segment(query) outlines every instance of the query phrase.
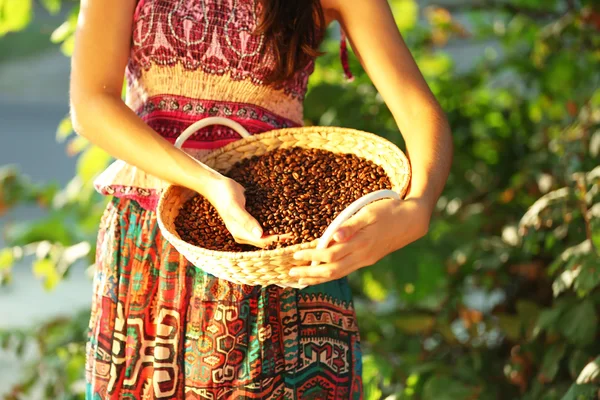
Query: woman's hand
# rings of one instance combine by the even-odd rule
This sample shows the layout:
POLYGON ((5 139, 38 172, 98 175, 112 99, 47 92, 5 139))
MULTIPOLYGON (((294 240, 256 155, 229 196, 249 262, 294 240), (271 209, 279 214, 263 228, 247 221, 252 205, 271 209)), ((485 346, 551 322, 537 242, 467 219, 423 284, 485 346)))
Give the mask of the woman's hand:
POLYGON ((215 208, 223 220, 227 228, 237 243, 244 244, 249 244, 258 247, 263 248, 275 241, 284 238, 281 236, 263 236, 263 230, 258 221, 250 214, 245 210, 246 199, 244 194, 245 190, 240 184, 229 178, 220 176, 205 187, 203 194, 207 199, 215 208))
POLYGON ((341 278, 363 267, 372 265, 390 253, 401 248, 422 237, 427 233, 431 214, 430 202, 414 198, 405 200, 381 200, 366 206, 351 218, 334 234, 332 242, 328 248, 321 250, 312 249, 299 251, 294 254, 294 259, 306 261, 315 261, 323 263, 315 266, 296 267, 290 270, 290 276, 298 277, 300 285, 314 285, 341 278))

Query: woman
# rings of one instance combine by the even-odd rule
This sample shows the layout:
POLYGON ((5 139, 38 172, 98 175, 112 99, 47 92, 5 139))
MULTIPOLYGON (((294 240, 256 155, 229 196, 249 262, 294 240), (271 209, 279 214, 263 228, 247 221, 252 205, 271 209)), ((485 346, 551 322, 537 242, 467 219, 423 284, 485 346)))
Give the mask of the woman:
POLYGON ((399 34, 386 0, 82 0, 72 71, 71 103, 75 130, 119 160, 109 167, 95 184, 100 192, 114 196, 102 219, 99 235, 87 365, 88 399, 356 399, 362 396, 359 335, 346 274, 370 264, 426 234, 433 208, 447 178, 452 153, 448 124, 399 34), (302 290, 237 285, 215 278, 192 266, 159 234, 154 209, 159 191, 168 181, 200 192, 216 207, 236 241, 264 246, 274 239, 264 236, 260 224, 245 211, 244 188, 191 158, 237 139, 237 133, 223 127, 207 127, 192 137, 183 153, 171 143, 192 122, 210 116, 225 116, 240 123, 253 133, 302 124, 302 100, 324 28, 334 20, 340 21, 364 67, 393 114, 405 138, 413 169, 411 189, 404 201, 380 201, 364 209, 338 231, 329 249, 297 252, 296 259, 323 262, 317 267, 297 267, 291 272, 309 286, 302 290), (127 78, 127 101, 120 100, 125 70, 127 78))

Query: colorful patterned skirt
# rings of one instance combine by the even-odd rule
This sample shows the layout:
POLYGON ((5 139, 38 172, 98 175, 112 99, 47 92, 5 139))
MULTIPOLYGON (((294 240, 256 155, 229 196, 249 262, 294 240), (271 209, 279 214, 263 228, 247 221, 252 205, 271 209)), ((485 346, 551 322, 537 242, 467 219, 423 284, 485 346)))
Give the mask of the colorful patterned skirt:
POLYGON ((160 234, 155 214, 131 200, 113 199, 102 218, 98 240, 97 258, 86 367, 87 399, 336 399, 362 399, 360 336, 346 278, 301 290, 239 285, 215 278, 190 265, 160 234))

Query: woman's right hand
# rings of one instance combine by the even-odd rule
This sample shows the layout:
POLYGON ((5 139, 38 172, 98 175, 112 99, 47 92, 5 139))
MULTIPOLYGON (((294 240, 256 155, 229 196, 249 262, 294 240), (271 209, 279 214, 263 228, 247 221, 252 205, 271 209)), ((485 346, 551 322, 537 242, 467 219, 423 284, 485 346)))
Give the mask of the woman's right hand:
POLYGON ((226 177, 221 177, 212 182, 203 194, 207 199, 215 208, 223 220, 227 228, 237 243, 243 244, 247 244, 262 248, 282 238, 278 235, 268 236, 263 236, 263 230, 259 223, 245 208, 246 201, 245 194, 245 190, 238 182, 226 177))

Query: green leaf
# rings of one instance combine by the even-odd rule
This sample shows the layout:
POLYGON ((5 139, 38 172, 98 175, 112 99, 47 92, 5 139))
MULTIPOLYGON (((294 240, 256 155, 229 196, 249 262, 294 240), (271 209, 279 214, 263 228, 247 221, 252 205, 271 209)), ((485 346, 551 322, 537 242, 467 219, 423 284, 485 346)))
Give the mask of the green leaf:
POLYGON ((564 87, 572 87, 577 71, 571 57, 567 57, 565 53, 560 57, 554 57, 552 62, 550 62, 546 69, 544 76, 546 87, 552 92, 558 94, 564 93, 564 87))
POLYGON ((426 53, 419 57, 418 60, 419 68, 425 77, 430 78, 439 77, 444 74, 448 72, 452 69, 453 64, 452 60, 448 55, 441 53, 426 53))
POLYGON ((581 350, 576 350, 569 356, 568 365, 569 373, 572 379, 575 380, 590 358, 588 354, 581 350))
POLYGON ((81 370, 82 366, 85 366, 86 358, 84 354, 75 354, 70 356, 66 362, 66 372, 70 382, 75 382, 81 378, 81 370))
POLYGON ((53 32, 50 39, 54 43, 62 43, 61 48, 62 52, 67 56, 71 56, 73 52, 75 43, 75 33, 77 28, 79 11, 79 6, 73 7, 67 20, 56 29, 53 32))
POLYGON ((33 270, 34 276, 40 279, 44 279, 44 285, 45 289, 50 290, 54 289, 59 282, 61 278, 57 271, 55 263, 49 259, 45 258, 36 260, 33 265, 33 270))
POLYGON ((564 313, 560 320, 560 324, 559 328, 561 332, 570 343, 580 346, 589 344, 593 342, 596 334, 598 319, 594 304, 591 299, 587 298, 564 313))
MULTIPOLYGON (((418 278, 414 284, 414 289, 412 293, 413 299, 417 301, 436 298, 436 301, 441 301, 445 292, 444 289, 447 284, 447 274, 443 259, 437 254, 429 253, 431 254, 421 254, 417 262, 416 266, 414 265, 410 268, 404 267, 404 269, 416 269, 418 278)), ((410 286, 404 286, 405 294, 410 286)))
POLYGON ((433 376, 424 384, 422 400, 447 400, 468 399, 473 397, 476 392, 474 388, 470 387, 451 377, 447 376, 433 376))
POLYGON ((9 32, 19 31, 25 28, 31 20, 33 13, 32 4, 32 0, 0 0, 0 37, 9 32))
POLYGON ((597 224, 599 228, 592 232, 592 241, 594 245, 594 247, 599 248, 600 248, 600 224, 597 224))
POLYGON ((8 350, 12 336, 12 333, 8 331, 2 330, 0 330, 0 349, 7 350, 8 350))
POLYGON ((390 365, 386 360, 372 354, 364 356, 363 363, 363 370, 364 392, 365 398, 375 400, 381 398, 382 392, 379 387, 382 383, 382 381, 388 378, 392 371, 390 365))
POLYGON ((70 56, 73 54, 75 45, 75 35, 73 34, 65 39, 61 46, 61 50, 65 56, 70 56))
POLYGON ((600 283, 600 262, 595 254, 591 253, 582 261, 580 272, 577 276, 574 283, 574 288, 585 295, 595 289, 600 283))
POLYGON ((594 383, 598 383, 600 376, 600 356, 593 361, 587 364, 583 369, 579 375, 576 382, 579 384, 594 383))
POLYGON ((82 154, 78 160, 77 167, 77 173, 83 182, 89 182, 109 164, 110 157, 106 152, 98 147, 92 146, 82 153, 82 154))
POLYGON ((68 16, 64 22, 57 28, 53 32, 50 39, 53 43, 61 43, 69 37, 73 35, 76 30, 78 22, 79 12, 79 6, 75 5, 70 11, 68 16))
POLYGON ((82 136, 74 136, 68 143, 66 147, 67 154, 72 155, 82 153, 85 149, 90 148, 90 143, 88 139, 82 136))
POLYGON ((375 279, 373 272, 371 270, 367 270, 361 275, 363 282, 363 289, 365 293, 371 300, 378 301, 382 301, 386 299, 387 295, 387 289, 379 281, 375 279))
POLYGON ((529 106, 529 118, 530 118, 532 122, 537 123, 541 122, 543 118, 543 110, 540 103, 538 102, 534 102, 536 103, 530 103, 529 106))
POLYGON ((520 340, 521 336, 521 328, 522 326, 520 318, 516 316, 505 314, 497 314, 499 326, 510 340, 515 342, 520 340))
POLYGON ((521 300, 517 302, 516 307, 518 315, 525 321, 529 320, 529 321, 537 319, 540 313, 540 308, 535 302, 526 300, 521 300))
POLYGON ((408 334, 422 334, 430 331, 435 325, 435 319, 433 316, 425 314, 418 314, 409 314, 401 315, 397 317, 395 322, 397 327, 404 332, 408 334))
POLYGON ((34 262, 32 271, 33 269, 34 276, 38 278, 42 278, 55 271, 55 264, 51 260, 47 259, 39 259, 34 262))
POLYGON ((15 260, 14 255, 13 249, 11 248, 7 248, 0 250, 0 271, 5 270, 10 270, 15 260))
POLYGON ((594 384, 585 384, 581 385, 575 384, 570 387, 567 393, 563 396, 561 400, 591 400, 597 397, 598 391, 598 386, 594 384))
POLYGON ((418 376, 428 374, 432 372, 438 371, 438 372, 448 368, 442 363, 434 361, 430 362, 424 362, 417 364, 410 368, 410 372, 411 376, 418 376))
POLYGON ((552 308, 544 310, 540 313, 535 327, 533 333, 534 337, 538 335, 543 331, 556 331, 556 326, 563 312, 563 308, 557 307, 552 308))
POLYGON ((398 0, 400 1, 395 1, 390 4, 396 23, 398 27, 401 31, 406 31, 412 29, 416 25, 418 18, 419 10, 419 6, 415 0, 398 0))
POLYGON ((47 240, 55 243, 70 244, 72 240, 72 235, 66 222, 64 214, 60 213, 56 213, 46 218, 35 221, 23 221, 9 226, 6 230, 5 238, 6 242, 13 246, 23 246, 28 244, 47 240))
POLYGON ((543 359, 540 373, 538 379, 542 382, 551 382, 554 380, 559 369, 560 363, 565 354, 566 348, 566 343, 558 343, 558 344, 551 346, 546 352, 543 359))
POLYGON ((66 116, 60 123, 57 129, 56 134, 56 139, 58 142, 62 142, 70 136, 73 132, 72 120, 71 120, 70 116, 66 116))
POLYGON ((517 312, 521 320, 523 328, 525 329, 525 333, 527 340, 534 336, 535 328, 535 324, 539 316, 540 312, 539 306, 535 302, 525 300, 521 300, 516 303, 517 312))
POLYGON ((73 34, 73 28, 71 23, 67 20, 67 21, 63 22, 60 26, 53 31, 49 39, 54 43, 61 43, 73 34))
MULTIPOLYGON (((15 256, 16 250, 12 248, 6 248, 1 250, 0 251, 0 286, 6 284, 10 283, 12 279, 12 269, 15 262, 17 258, 21 258, 15 256)), ((19 253, 23 253, 20 250, 19 253)))
POLYGON ((574 259, 570 260, 565 269, 555 280, 552 285, 553 293, 554 297, 558 297, 562 293, 571 288, 576 279, 581 271, 581 267, 572 267, 577 263, 577 259, 573 258, 574 259))
POLYGON ((60 11, 62 0, 41 0, 42 5, 46 8, 50 14, 54 15, 58 13, 60 11))

